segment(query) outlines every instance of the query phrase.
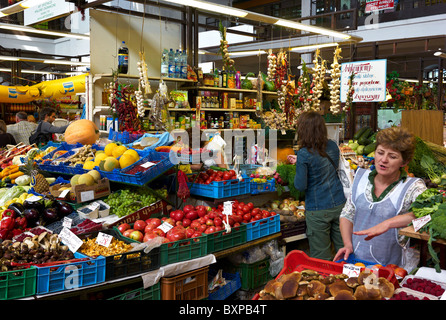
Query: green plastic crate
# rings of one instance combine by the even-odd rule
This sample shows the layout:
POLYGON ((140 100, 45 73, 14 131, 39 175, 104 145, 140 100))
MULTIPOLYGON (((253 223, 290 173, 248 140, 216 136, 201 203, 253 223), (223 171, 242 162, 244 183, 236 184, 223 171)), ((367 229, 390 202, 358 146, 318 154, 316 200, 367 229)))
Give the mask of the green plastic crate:
POLYGON ((31 266, 30 268, 18 270, 2 272, 0 274, 0 300, 4 300, 17 299, 33 295, 36 293, 37 273, 37 269, 31 266))
POLYGON ((161 266, 179 262, 193 259, 204 256, 208 254, 207 241, 207 235, 203 235, 199 237, 185 239, 172 242, 165 243, 160 246, 160 254, 161 266))
POLYGON ((249 264, 242 263, 236 266, 236 271, 240 273, 241 281, 241 290, 248 290, 257 288, 265 284, 273 278, 270 274, 269 270, 270 262, 269 256, 268 258, 249 264))
POLYGON ((143 288, 139 288, 119 295, 108 299, 109 300, 160 300, 161 296, 160 283, 158 282, 152 286, 145 289, 143 288))
POLYGON ((213 233, 207 235, 207 250, 208 254, 216 252, 237 246, 246 243, 247 239, 246 225, 239 225, 241 226, 231 228, 231 233, 226 233, 226 230, 224 230, 213 233))

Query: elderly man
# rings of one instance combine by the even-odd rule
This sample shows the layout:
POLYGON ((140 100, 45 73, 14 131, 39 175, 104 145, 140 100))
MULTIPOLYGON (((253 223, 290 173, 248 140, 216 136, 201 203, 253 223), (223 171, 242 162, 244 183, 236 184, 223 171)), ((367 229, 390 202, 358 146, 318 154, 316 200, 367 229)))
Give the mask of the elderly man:
POLYGON ((32 132, 37 128, 37 124, 27 121, 28 117, 27 113, 23 112, 18 112, 16 115, 16 123, 7 126, 7 132, 13 135, 17 143, 21 142, 29 146, 29 138, 32 132))

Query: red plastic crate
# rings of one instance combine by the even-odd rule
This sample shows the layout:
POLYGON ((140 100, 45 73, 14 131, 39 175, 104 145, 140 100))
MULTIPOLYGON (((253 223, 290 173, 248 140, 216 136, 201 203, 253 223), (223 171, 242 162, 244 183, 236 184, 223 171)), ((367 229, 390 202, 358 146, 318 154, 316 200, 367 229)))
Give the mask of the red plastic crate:
MULTIPOLYGON (((277 279, 284 274, 288 274, 294 271, 302 271, 308 269, 316 271, 322 275, 327 276, 331 274, 338 274, 342 273, 345 262, 340 263, 319 259, 309 257, 305 252, 298 250, 291 250, 287 255, 284 260, 284 266, 281 271, 276 278, 277 279)), ((399 288, 399 284, 392 269, 387 267, 380 267, 379 270, 379 277, 383 277, 385 278, 394 284, 395 288, 399 288)), ((253 298, 253 300, 258 300, 259 297, 257 293, 253 298)))

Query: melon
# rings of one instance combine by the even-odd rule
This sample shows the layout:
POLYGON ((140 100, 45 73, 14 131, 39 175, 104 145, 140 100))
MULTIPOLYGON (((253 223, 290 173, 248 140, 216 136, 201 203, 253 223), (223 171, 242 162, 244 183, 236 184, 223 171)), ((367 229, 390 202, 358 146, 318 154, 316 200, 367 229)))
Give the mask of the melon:
POLYGON ((81 175, 77 174, 73 176, 70 181, 71 186, 73 186, 73 187, 78 184, 78 180, 80 176, 81 175))
POLYGON ((105 146, 104 151, 107 156, 112 156, 113 150, 113 149, 117 147, 117 144, 115 143, 110 143, 105 146))
POLYGON ((128 149, 122 154, 125 155, 129 155, 136 159, 137 160, 139 160, 140 157, 137 151, 133 149, 128 149))
POLYGON ((96 166, 95 162, 94 162, 90 160, 89 161, 85 161, 83 165, 83 169, 87 170, 91 170, 92 169, 96 166))
POLYGON ((126 151, 127 151, 127 148, 125 146, 121 145, 113 149, 112 154, 113 157, 118 158, 126 151))
POLYGON ((65 141, 69 144, 73 144, 80 143, 84 145, 91 145, 95 143, 99 138, 99 132, 98 128, 94 122, 90 120, 86 119, 81 119, 75 121, 68 125, 65 131, 64 135, 65 141))
POLYGON ((95 180, 92 176, 87 173, 80 175, 80 176, 78 180, 78 184, 80 185, 84 184, 88 186, 90 186, 94 185, 95 181, 95 180))
POLYGON ((121 168, 124 168, 131 165, 137 161, 134 157, 128 154, 123 154, 119 159, 119 163, 121 168))
POLYGON ((119 161, 115 158, 113 157, 109 157, 100 162, 100 169, 104 171, 112 171, 115 169, 119 169, 120 167, 119 161))
POLYGON ((86 172, 94 178, 95 182, 98 182, 101 178, 101 177, 100 173, 96 170, 89 170, 91 171, 86 172))

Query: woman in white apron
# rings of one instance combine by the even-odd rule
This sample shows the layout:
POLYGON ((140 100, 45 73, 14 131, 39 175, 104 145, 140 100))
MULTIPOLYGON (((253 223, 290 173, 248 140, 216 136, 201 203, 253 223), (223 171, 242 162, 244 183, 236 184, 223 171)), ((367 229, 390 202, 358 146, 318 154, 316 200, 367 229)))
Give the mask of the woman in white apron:
POLYGON ((375 152, 375 171, 359 169, 356 173, 351 194, 341 214, 340 221, 340 227, 344 245, 338 252, 334 260, 347 259, 350 254, 354 253, 356 258, 385 266, 389 264, 403 265, 403 251, 407 243, 398 233, 399 228, 407 226, 416 217, 409 210, 411 204, 426 188, 422 179, 408 177, 403 168, 412 160, 415 147, 415 138, 406 129, 399 127, 391 127, 378 132, 376 139, 377 145, 375 152))

